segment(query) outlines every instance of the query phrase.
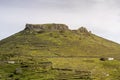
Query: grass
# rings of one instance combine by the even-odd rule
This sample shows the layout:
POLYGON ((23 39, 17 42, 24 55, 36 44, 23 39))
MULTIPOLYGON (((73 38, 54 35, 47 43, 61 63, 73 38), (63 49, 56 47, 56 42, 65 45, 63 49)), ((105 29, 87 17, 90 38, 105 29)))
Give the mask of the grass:
POLYGON ((53 67, 56 68, 63 68, 67 69, 66 68, 75 70, 84 71, 90 71, 92 74, 92 78, 93 76, 94 80, 108 80, 115 79, 115 75, 117 79, 119 77, 120 67, 120 62, 116 60, 110 61, 100 61, 99 58, 50 58, 47 60, 51 60, 49 61, 53 62, 53 67))
MULTIPOLYGON (((91 33, 77 30, 75 31, 70 30, 58 31, 49 31, 37 32, 31 31, 31 32, 24 30, 0 41, 0 60, 3 61, 9 61, 9 60, 13 61, 17 61, 19 63, 12 64, 4 63, 0 63, 0 80, 9 80, 9 78, 13 80, 60 80, 61 78, 68 80, 118 80, 120 79, 119 75, 120 71, 120 61, 119 63, 120 55, 119 56, 120 49, 120 45, 116 43, 97 36, 91 33), (43 67, 39 67, 42 65, 38 64, 41 62, 52 62, 52 66, 53 68, 57 68, 59 70, 49 69, 43 69, 43 67), (102 57, 112 57, 116 59, 112 61, 102 61, 98 60, 102 57), (21 69, 23 73, 17 75, 13 72, 17 69, 15 68, 19 68, 21 69), (21 68, 21 62, 25 65, 23 66, 29 66, 26 68, 21 68), (82 74, 77 73, 76 71, 83 71, 82 74), (67 70, 65 72, 64 69, 72 69, 72 71, 67 70), (81 79, 79 78, 84 78, 85 79, 81 79), (90 71, 90 76, 89 74, 90 71), (84 76, 86 75, 87 77, 84 76)), ((50 23, 49 25, 45 25, 45 26, 49 26, 51 27, 50 23)))

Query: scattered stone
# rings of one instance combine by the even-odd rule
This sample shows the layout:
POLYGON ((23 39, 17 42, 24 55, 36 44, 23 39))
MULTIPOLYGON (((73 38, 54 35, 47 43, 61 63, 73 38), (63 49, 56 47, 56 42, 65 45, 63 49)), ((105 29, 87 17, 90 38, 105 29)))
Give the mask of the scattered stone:
POLYGON ((105 61, 107 60, 110 61, 115 59, 110 57, 108 58, 100 58, 101 61, 105 61))
POLYGON ((114 60, 114 58, 108 58, 108 60, 114 60))
POLYGON ((16 68, 15 72, 13 73, 16 74, 22 74, 22 69, 20 68, 16 68))
POLYGON ((101 61, 106 61, 108 59, 106 58, 100 58, 101 61))
POLYGON ((15 61, 8 61, 7 63, 11 64, 15 64, 15 61))
POLYGON ((40 62, 39 65, 39 67, 42 67, 44 69, 52 69, 52 62, 40 62))

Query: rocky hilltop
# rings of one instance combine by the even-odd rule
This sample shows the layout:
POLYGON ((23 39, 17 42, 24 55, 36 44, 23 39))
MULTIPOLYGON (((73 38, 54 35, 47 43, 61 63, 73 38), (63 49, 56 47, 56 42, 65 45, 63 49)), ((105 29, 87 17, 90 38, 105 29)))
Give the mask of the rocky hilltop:
POLYGON ((36 31, 58 31, 65 30, 69 30, 67 25, 63 24, 26 24, 26 26, 25 30, 36 31))
POLYGON ((26 25, 25 29, 7 38, 0 41, 0 80, 95 80, 120 80, 120 45, 118 44, 93 34, 84 27, 82 27, 76 30, 70 30, 67 25, 63 24, 26 24, 26 25), (109 61, 109 58, 114 60, 109 61))

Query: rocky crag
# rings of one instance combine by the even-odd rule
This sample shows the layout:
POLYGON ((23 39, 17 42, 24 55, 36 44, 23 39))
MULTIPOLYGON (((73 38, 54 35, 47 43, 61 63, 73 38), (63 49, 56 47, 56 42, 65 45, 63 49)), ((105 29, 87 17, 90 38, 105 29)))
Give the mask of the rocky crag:
POLYGON ((26 26, 25 30, 35 31, 39 32, 40 31, 58 31, 65 30, 69 30, 67 25, 63 24, 26 24, 26 26))

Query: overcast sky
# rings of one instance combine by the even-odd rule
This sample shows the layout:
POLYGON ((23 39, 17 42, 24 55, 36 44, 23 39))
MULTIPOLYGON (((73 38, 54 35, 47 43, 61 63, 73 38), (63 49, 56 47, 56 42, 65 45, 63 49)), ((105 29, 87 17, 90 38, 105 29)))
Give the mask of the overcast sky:
POLYGON ((77 29, 82 26, 83 26, 89 29, 87 30, 93 31, 91 32, 100 36, 116 42, 120 43, 120 4, 120 0, 0 0, 0 39, 6 38, 7 37, 15 33, 24 29, 26 23, 33 23, 37 24, 50 23, 62 23, 67 24, 70 28, 71 29, 77 29))

